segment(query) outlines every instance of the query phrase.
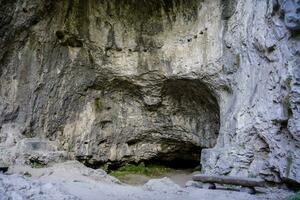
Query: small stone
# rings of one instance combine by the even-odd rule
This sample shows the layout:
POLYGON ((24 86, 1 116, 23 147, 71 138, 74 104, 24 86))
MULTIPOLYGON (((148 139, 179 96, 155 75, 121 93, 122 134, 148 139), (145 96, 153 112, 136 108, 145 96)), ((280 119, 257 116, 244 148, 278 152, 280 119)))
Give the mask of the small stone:
POLYGON ((191 187, 202 188, 202 186, 203 188, 202 183, 195 181, 187 181, 185 185, 185 187, 191 187))
POLYGON ((31 177, 32 175, 27 171, 22 174, 27 177, 31 177))
POLYGON ((240 190, 242 192, 246 192, 250 194, 255 194, 256 192, 255 188, 253 187, 241 187, 240 190))
POLYGON ((213 183, 204 183, 203 186, 204 189, 216 189, 216 185, 213 183))

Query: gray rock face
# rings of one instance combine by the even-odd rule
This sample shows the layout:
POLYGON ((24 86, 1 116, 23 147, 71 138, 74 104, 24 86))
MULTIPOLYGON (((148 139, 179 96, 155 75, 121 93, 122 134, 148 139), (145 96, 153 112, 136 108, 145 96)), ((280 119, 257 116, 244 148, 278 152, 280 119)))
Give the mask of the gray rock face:
POLYGON ((280 0, 278 1, 282 10, 284 14, 284 21, 287 28, 293 30, 299 30, 300 28, 300 11, 299 13, 300 7, 300 2, 297 0, 280 0))
POLYGON ((39 181, 32 181, 25 178, 24 177, 15 175, 9 176, 4 175, 0 174, 0 198, 4 200, 15 199, 34 199, 41 200, 46 199, 44 200, 59 199, 78 200, 80 199, 60 189, 60 185, 58 185, 51 183, 43 183, 39 181))
POLYGON ((3 160, 19 160, 26 163, 26 158, 15 150, 27 138, 37 138, 55 146, 54 150, 68 156, 53 156, 45 160, 57 162, 57 158, 68 157, 79 160, 91 166, 104 164, 117 165, 129 162, 154 161, 177 163, 199 162, 200 154, 203 172, 210 173, 250 176, 259 176, 270 181, 280 182, 285 177, 300 181, 300 120, 299 103, 300 93, 299 82, 300 78, 299 35, 287 29, 298 29, 296 10, 290 12, 286 4, 279 2, 285 13, 284 21, 274 1, 230 0, 202 1, 194 0, 187 2, 179 0, 115 1, 24 1, 1 1, 0 56, 0 148, 9 151, 0 155, 3 160), (292 20, 289 15, 294 12, 292 20))
MULTIPOLYGON (((215 145, 220 125, 219 108, 216 95, 212 90, 213 85, 206 85, 202 79, 207 79, 187 70, 187 61, 191 55, 204 54, 198 59, 189 61, 202 67, 204 61, 215 55, 205 55, 208 50, 204 49, 194 52, 194 46, 206 42, 206 37, 212 37, 217 34, 212 31, 208 34, 205 27, 198 27, 197 22, 198 17, 207 15, 202 8, 202 2, 194 1, 189 5, 180 1, 150 1, 145 3, 135 2, 130 4, 120 1, 112 2, 106 1, 102 2, 84 3, 80 1, 71 3, 56 2, 47 6, 49 16, 39 22, 24 33, 33 35, 27 35, 21 50, 5 45, 7 53, 11 51, 11 57, 4 55, 3 62, 8 58, 8 63, 3 63, 3 77, 13 77, 16 72, 16 86, 15 95, 9 87, 3 88, 3 105, 1 109, 3 120, 1 139, 4 144, 20 142, 25 137, 44 137, 57 143, 58 149, 70 153, 74 158, 93 166, 107 163, 118 164, 154 160, 166 162, 179 161, 199 163, 199 155, 202 148, 210 148, 215 145), (183 55, 177 56, 177 51, 182 51, 183 55), (182 32, 182 25, 188 28, 182 32), (183 33, 177 36, 178 30, 183 33), (25 67, 22 73, 19 68, 25 67), (13 98, 12 105, 8 102, 13 98)), ((30 6, 44 6, 37 4, 24 2, 23 6, 15 3, 16 9, 28 10, 30 6)), ((12 85, 13 79, 1 85, 12 85)), ((214 5, 207 5, 208 9, 213 9, 214 5)))
POLYGON ((146 190, 151 191, 157 191, 163 193, 176 193, 178 194, 186 192, 178 185, 168 178, 166 177, 165 177, 161 179, 152 179, 148 181, 148 182, 144 184, 143 188, 146 190))
MULTIPOLYGON (((104 93, 97 92, 91 99, 91 101, 81 117, 81 120, 66 126, 64 132, 76 146, 76 157, 80 160, 84 160, 88 159, 88 164, 94 164, 98 162, 104 163, 108 161, 127 162, 131 161, 135 162, 151 160, 170 161, 182 160, 189 161, 197 161, 199 158, 200 148, 206 148, 215 146, 219 125, 219 109, 215 99, 201 82, 187 79, 179 80, 162 80, 158 79, 156 85, 146 86, 158 91, 155 97, 143 95, 144 90, 143 86, 135 86, 127 80, 114 80, 118 83, 112 83, 113 86, 105 88, 104 93), (82 130, 77 134, 73 134, 78 126, 82 130), (85 121, 93 119, 91 122, 85 121)), ((148 79, 148 74, 143 78, 148 79)))

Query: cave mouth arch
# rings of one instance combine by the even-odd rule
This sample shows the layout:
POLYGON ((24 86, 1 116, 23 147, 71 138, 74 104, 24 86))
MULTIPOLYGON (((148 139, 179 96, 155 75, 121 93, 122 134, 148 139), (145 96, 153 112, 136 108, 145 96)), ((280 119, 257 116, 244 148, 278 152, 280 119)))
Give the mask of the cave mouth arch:
POLYGON ((101 96, 96 96, 97 105, 101 105, 101 109, 95 109, 96 121, 93 134, 95 139, 81 145, 80 147, 88 147, 77 152, 76 159, 88 166, 94 168, 104 165, 110 170, 114 170, 126 164, 157 164, 167 166, 173 168, 194 168, 200 165, 200 157, 202 149, 214 147, 217 141, 220 125, 219 105, 216 96, 208 86, 199 79, 188 79, 171 78, 161 81, 159 86, 155 85, 156 89, 160 90, 160 102, 151 106, 147 106, 143 100, 143 89, 132 79, 120 80, 116 79, 107 89, 109 92, 103 92, 99 89, 101 96))
POLYGON ((216 96, 208 86, 200 80, 196 79, 169 79, 164 82, 162 88, 162 108, 156 112, 163 112, 166 118, 170 117, 172 127, 167 125, 168 128, 163 131, 161 139, 159 138, 161 144, 163 144, 167 150, 163 149, 155 156, 144 163, 156 163, 166 165, 175 168, 192 168, 201 166, 200 161, 201 150, 204 148, 211 148, 215 146, 219 134, 220 124, 220 108, 216 96))
MULTIPOLYGON (((195 0, 187 1, 178 0, 122 1, 118 0, 112 1, 105 1, 94 2, 96 6, 87 6, 83 8, 79 4, 72 9, 72 4, 64 7, 70 7, 69 15, 66 15, 66 24, 70 24, 66 29, 56 34, 58 39, 78 37, 78 41, 85 41, 85 38, 91 38, 93 42, 98 40, 97 48, 91 48, 92 55, 87 50, 86 55, 91 55, 91 59, 87 60, 95 71, 95 78, 89 84, 82 110, 86 111, 78 121, 81 126, 76 136, 72 131, 64 132, 73 144, 76 158, 90 166, 98 166, 102 164, 107 164, 112 167, 123 165, 127 163, 158 162, 177 166, 182 165, 193 165, 200 162, 201 149, 213 147, 216 143, 220 124, 219 113, 219 106, 215 95, 210 87, 199 78, 180 78, 182 70, 186 73, 193 74, 192 70, 209 60, 206 47, 200 48, 202 44, 206 44, 207 36, 211 30, 205 27, 207 9, 215 10, 215 4, 208 5, 203 9, 204 1, 195 0), (144 101, 144 96, 150 96, 150 100, 155 95, 162 99, 159 103, 149 104, 144 101), (100 8, 95 10, 96 18, 89 16, 89 9, 95 7, 100 8), (77 23, 72 22, 78 14, 82 16, 77 23), (162 91, 158 94, 150 94, 152 89, 162 91), (183 69, 191 63, 198 63, 193 66, 183 69), (85 119, 85 124, 79 122, 85 119), (87 26, 92 22, 94 26, 87 26)), ((68 44, 68 46, 82 46, 82 49, 89 48, 89 45, 80 45, 68 44)), ((86 54, 77 54, 81 57, 86 54)))
MULTIPOLYGON (((110 138, 101 138, 104 142, 103 147, 112 146, 118 156, 114 159, 108 159, 105 157, 99 161, 99 157, 95 159, 95 154, 99 156, 99 151, 91 154, 89 158, 79 159, 89 166, 95 168, 100 165, 105 164, 109 170, 114 170, 126 164, 157 164, 167 166, 173 168, 193 168, 200 165, 201 149, 214 147, 217 141, 220 126, 219 105, 216 96, 208 86, 200 80, 196 79, 181 79, 175 78, 162 81, 160 86, 154 86, 160 88, 160 92, 161 102, 150 107, 143 102, 141 88, 137 86, 130 81, 122 81, 118 80, 111 84, 110 95, 101 97, 103 109, 99 115, 105 117, 105 121, 109 121, 108 125, 100 128, 103 135, 110 135, 110 138), (106 110, 104 105, 115 101, 115 105, 106 105, 113 109, 106 110), (108 116, 115 112, 115 116, 108 120, 108 116), (122 129, 115 127, 122 125, 122 129)), ((106 153, 102 150, 102 154, 110 155, 111 149, 107 149, 106 153)))

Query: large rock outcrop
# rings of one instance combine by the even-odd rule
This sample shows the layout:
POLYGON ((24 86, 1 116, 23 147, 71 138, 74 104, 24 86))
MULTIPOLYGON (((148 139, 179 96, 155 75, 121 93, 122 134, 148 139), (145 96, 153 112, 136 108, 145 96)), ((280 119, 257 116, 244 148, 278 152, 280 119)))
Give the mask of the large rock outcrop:
POLYGON ((0 14, 0 77, 0 129, 1 158, 13 162, 31 162, 32 154, 24 156, 24 151, 29 148, 35 154, 34 158, 43 164, 60 161, 62 157, 80 160, 88 165, 96 167, 103 164, 118 165, 129 162, 144 162, 192 163, 199 162, 200 152, 203 171, 207 173, 234 174, 246 176, 259 176, 270 181, 280 182, 286 178, 300 181, 300 121, 299 102, 300 94, 299 81, 300 77, 299 38, 299 15, 292 5, 299 6, 297 1, 207 0, 167 0, 129 1, 119 0, 107 1, 85 0, 53 1, 1 1, 0 14), (35 140, 48 141, 49 145, 40 145, 36 148, 29 147, 35 140), (51 158, 40 152, 52 152, 51 158))

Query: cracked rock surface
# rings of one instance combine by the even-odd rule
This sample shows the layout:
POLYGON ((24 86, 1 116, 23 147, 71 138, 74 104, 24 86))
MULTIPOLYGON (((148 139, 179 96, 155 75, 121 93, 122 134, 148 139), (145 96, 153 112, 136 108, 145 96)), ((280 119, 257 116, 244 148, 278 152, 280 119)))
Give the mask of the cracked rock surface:
POLYGON ((299 13, 296 9, 299 3, 295 0, 262 1, 244 0, 190 0, 162 0, 134 1, 112 0, 96 1, 72 0, 68 1, 22 0, 0 0, 0 159, 12 164, 46 165, 69 159, 76 159, 94 168, 101 165, 118 166, 122 164, 157 161, 169 163, 200 163, 200 153, 202 170, 206 173, 260 177, 268 181, 279 182, 289 179, 300 181, 300 64, 299 13))

